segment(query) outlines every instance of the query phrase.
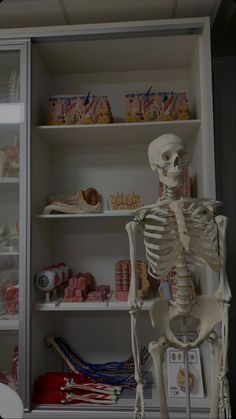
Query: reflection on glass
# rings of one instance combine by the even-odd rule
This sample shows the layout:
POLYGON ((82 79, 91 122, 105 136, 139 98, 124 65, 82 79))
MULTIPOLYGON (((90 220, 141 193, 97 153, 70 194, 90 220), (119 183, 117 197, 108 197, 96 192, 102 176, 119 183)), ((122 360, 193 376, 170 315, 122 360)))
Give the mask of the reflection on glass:
POLYGON ((1 51, 0 83, 0 103, 19 102, 20 100, 20 68, 19 53, 15 51, 7 51, 5 52, 1 51))
POLYGON ((1 341, 0 350, 0 381, 8 385, 17 390, 18 386, 18 333, 19 293, 19 221, 19 202, 21 182, 19 181, 20 159, 20 146, 22 139, 20 136, 22 123, 24 123, 24 105, 21 100, 20 71, 20 50, 9 50, 1 49, 0 54, 0 166, 0 337, 1 341), (1 331, 7 331, 3 336, 1 331))

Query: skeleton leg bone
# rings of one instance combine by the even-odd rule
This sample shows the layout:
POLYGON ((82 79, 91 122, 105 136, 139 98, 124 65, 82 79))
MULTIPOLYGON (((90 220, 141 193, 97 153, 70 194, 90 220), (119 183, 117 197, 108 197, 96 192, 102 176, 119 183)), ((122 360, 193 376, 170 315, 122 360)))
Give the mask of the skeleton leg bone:
POLYGON ((208 340, 209 342, 212 346, 212 350, 214 359, 215 369, 213 381, 214 385, 213 390, 213 396, 212 407, 211 407, 209 419, 214 419, 218 417, 219 415, 219 375, 221 370, 222 360, 222 344, 221 339, 217 336, 215 332, 214 331, 209 335, 208 340))
POLYGON ((152 357, 154 367, 156 382, 158 389, 160 400, 160 408, 161 418, 163 419, 167 419, 169 418, 165 391, 163 371, 162 364, 163 366, 164 352, 169 346, 170 346, 168 342, 165 337, 161 337, 158 341, 159 342, 151 342, 149 345, 149 351, 152 357))

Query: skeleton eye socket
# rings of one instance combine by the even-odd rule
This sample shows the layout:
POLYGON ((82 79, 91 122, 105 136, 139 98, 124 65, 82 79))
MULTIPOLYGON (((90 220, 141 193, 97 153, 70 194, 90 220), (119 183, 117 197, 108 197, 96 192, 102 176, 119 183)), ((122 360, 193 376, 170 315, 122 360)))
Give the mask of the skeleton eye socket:
POLYGON ((165 161, 169 161, 171 157, 171 153, 167 151, 162 154, 162 159, 165 161))
POLYGON ((178 154, 181 159, 186 156, 186 151, 184 150, 180 150, 178 154))

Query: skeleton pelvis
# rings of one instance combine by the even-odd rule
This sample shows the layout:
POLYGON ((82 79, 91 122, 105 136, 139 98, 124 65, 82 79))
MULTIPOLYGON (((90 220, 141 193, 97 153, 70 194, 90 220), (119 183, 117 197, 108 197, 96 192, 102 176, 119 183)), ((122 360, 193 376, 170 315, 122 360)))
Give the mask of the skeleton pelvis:
MULTIPOLYGON (((212 296, 203 295, 196 298, 196 299, 192 304, 190 311, 184 316, 178 313, 175 307, 175 303, 167 300, 156 299, 151 308, 150 314, 152 325, 158 329, 160 336, 164 336, 166 338, 170 345, 179 349, 188 349, 193 348, 201 344, 205 340, 206 340, 211 332, 218 323, 221 322, 223 315, 223 308, 219 302, 212 296), (173 324, 181 324, 181 319, 185 319, 190 328, 191 332, 194 332, 193 327, 195 327, 197 334, 196 340, 192 342, 183 342, 176 337, 175 333, 172 329, 173 324)), ((181 329, 177 331, 181 331, 181 329)))

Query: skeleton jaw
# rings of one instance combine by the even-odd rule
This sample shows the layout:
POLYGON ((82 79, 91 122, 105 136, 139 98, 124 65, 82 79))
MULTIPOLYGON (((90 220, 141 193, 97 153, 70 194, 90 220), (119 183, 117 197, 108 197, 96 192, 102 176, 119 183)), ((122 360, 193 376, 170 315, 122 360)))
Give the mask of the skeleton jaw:
POLYGON ((156 170, 157 170, 159 174, 159 178, 162 183, 167 186, 172 187, 176 187, 176 188, 181 186, 183 181, 183 172, 181 168, 177 166, 178 167, 173 167, 168 169, 168 167, 161 167, 157 165, 156 166, 156 170))

